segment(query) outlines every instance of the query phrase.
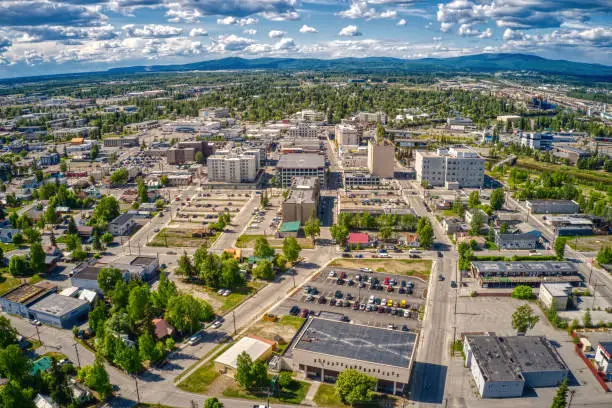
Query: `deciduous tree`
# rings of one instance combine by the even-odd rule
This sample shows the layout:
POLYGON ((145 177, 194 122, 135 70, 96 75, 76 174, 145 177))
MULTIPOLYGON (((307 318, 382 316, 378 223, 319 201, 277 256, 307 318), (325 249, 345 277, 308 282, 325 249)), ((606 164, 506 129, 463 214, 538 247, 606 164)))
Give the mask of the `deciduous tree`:
POLYGON ((368 402, 372 400, 374 395, 374 391, 376 384, 376 379, 372 377, 353 369, 348 369, 341 372, 338 376, 335 386, 336 392, 343 403, 351 405, 368 402))
POLYGON ((512 327, 519 333, 525 334, 528 329, 532 329, 539 320, 539 317, 535 315, 532 308, 528 304, 524 304, 516 309, 512 316, 512 327))

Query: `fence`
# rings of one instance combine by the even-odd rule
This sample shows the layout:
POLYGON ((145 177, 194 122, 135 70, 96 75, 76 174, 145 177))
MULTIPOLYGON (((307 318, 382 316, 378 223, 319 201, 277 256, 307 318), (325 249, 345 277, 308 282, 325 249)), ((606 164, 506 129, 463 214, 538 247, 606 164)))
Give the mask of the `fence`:
MULTIPOLYGON (((602 376, 592 362, 586 357, 582 351, 582 345, 579 341, 575 346, 575 351, 578 356, 582 359, 593 375, 597 381, 604 390, 606 392, 611 392, 607 385, 602 376)), ((571 333, 572 337, 576 338, 577 334, 574 332, 571 333)))

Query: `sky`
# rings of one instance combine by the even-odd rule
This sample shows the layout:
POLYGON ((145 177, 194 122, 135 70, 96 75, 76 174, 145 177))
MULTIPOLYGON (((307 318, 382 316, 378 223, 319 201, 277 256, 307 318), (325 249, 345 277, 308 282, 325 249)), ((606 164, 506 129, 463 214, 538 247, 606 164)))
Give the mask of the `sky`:
POLYGON ((612 0, 271 0, 0 0, 0 78, 103 70, 113 67, 177 64, 234 56, 247 58, 268 57, 309 57, 324 58, 386 56, 409 59, 429 57, 450 57, 482 53, 519 52, 550 58, 612 65, 612 0))

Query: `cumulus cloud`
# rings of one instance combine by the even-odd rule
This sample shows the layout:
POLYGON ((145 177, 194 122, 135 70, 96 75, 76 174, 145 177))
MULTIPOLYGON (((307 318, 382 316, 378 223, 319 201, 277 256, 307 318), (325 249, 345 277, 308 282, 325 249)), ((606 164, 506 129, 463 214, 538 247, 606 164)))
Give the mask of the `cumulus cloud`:
POLYGON ((579 47, 583 50, 588 48, 593 49, 606 50, 612 47, 612 28, 606 27, 591 27, 591 28, 568 30, 555 30, 549 33, 542 34, 538 33, 530 34, 520 30, 506 29, 503 34, 503 38, 506 42, 505 47, 510 49, 525 48, 529 49, 535 47, 541 48, 554 47, 560 48, 575 47, 579 47))
POLYGON ((183 9, 179 7, 175 4, 171 4, 169 9, 166 11, 165 16, 168 17, 168 22, 175 23, 182 23, 180 22, 189 23, 197 23, 202 15, 198 10, 192 9, 183 9))
POLYGON ((487 28, 483 31, 474 28, 469 24, 462 24, 457 32, 461 36, 475 36, 479 38, 492 38, 492 32, 491 28, 487 28))
POLYGON ((17 27, 13 30, 21 35, 19 42, 65 41, 76 41, 85 39, 108 40, 118 37, 115 27, 109 24, 104 26, 96 27, 73 27, 44 25, 36 26, 27 26, 17 27))
POLYGON ((192 28, 189 33, 189 37, 207 36, 208 34, 207 30, 203 28, 192 28))
POLYGON ((370 7, 368 3, 373 3, 363 0, 352 0, 349 9, 342 11, 338 13, 341 17, 351 19, 357 19, 361 18, 366 19, 374 19, 378 18, 385 19, 396 18, 398 13, 394 10, 386 10, 379 13, 374 7, 370 7))
POLYGON ((341 36, 360 36, 363 34, 357 29, 359 28, 355 25, 349 25, 341 29, 338 35, 341 36))
POLYGON ((212 40, 213 43, 209 49, 212 52, 242 51, 249 46, 255 43, 253 39, 237 36, 233 34, 228 35, 222 35, 212 40))
POLYGON ((279 38, 284 37, 287 33, 286 31, 276 30, 271 30, 268 35, 270 39, 271 38, 279 38))
POLYGON ((257 30, 255 29, 244 29, 243 32, 243 34, 248 35, 255 35, 257 34, 257 30))
POLYGON ((300 33, 318 33, 318 30, 315 28, 311 26, 304 24, 299 30, 300 33))
POLYGON ((10 40, 8 38, 4 37, 0 37, 0 54, 1 54, 7 50, 11 45, 12 44, 10 40))
POLYGON ((294 12, 297 0, 174 0, 184 8, 195 9, 205 15, 217 15, 243 17, 258 13, 276 13, 281 14, 289 12, 294 12))
POLYGON ((251 17, 242 18, 238 18, 231 16, 227 16, 227 17, 219 19, 217 19, 217 24, 222 25, 236 25, 245 26, 255 24, 258 22, 258 19, 251 17))
POLYGON ((151 24, 145 25, 141 27, 137 27, 136 25, 130 24, 122 27, 128 37, 157 38, 165 38, 176 37, 182 35, 184 29, 177 27, 165 25, 151 24))
POLYGON ((300 14, 296 11, 287 11, 282 13, 274 12, 262 12, 261 14, 264 19, 271 21, 294 21, 300 19, 300 14))
POLYGON ((78 27, 99 25, 107 20, 106 16, 92 9, 78 5, 63 3, 55 3, 47 0, 19 1, 9 1, 0 1, 0 26, 28 26, 53 25, 74 26, 78 27))
POLYGON ((400 19, 397 23, 398 26, 405 26, 407 24, 406 20, 402 18, 403 19, 400 19))

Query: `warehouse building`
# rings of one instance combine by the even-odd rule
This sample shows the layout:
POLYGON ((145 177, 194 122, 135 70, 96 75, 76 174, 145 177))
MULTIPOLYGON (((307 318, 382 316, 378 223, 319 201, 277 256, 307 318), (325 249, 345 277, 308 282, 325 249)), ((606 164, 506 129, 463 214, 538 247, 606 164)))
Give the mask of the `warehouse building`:
POLYGON ((499 337, 494 334, 488 335, 464 335, 464 350, 466 366, 470 368, 477 388, 482 398, 506 398, 522 396, 525 385, 535 388, 542 387, 555 387, 562 383, 568 376, 569 370, 557 352, 544 336, 515 336, 499 337))
POLYGON ((103 140, 104 143, 104 147, 135 147, 139 146, 139 139, 136 135, 135 137, 121 137, 107 138, 103 140))
POLYGON ((70 328, 84 321, 87 317, 89 309, 89 301, 55 294, 51 294, 35 303, 30 309, 35 318, 42 323, 61 328, 70 328))
POLYGON ((324 319, 315 317, 308 319, 296 336, 284 356, 285 361, 295 372, 301 372, 312 380, 334 383, 341 372, 347 369, 354 369, 377 379, 376 391, 392 394, 402 394, 410 376, 417 334, 410 332, 380 328, 324 319))
POLYGON ((232 375, 236 372, 237 366, 237 361, 238 357, 241 353, 246 352, 253 362, 258 361, 264 361, 271 357, 276 345, 275 342, 251 334, 242 338, 226 351, 214 360, 215 367, 217 371, 232 375))
POLYGON ((567 309, 568 301, 572 295, 572 285, 565 283, 543 283, 540 287, 538 297, 539 299, 545 307, 550 309, 555 304, 555 310, 562 311, 567 309))
POLYGON ((38 285, 22 284, 11 290, 0 297, 0 305, 3 312, 22 317, 27 319, 31 318, 30 307, 40 300, 54 292, 55 291, 38 285))
POLYGON ((543 200, 529 200, 526 202, 526 206, 529 212, 535 214, 575 214, 580 212, 580 206, 576 201, 570 200, 566 200, 547 199, 543 200))
POLYGON ((318 177, 320 185, 323 189, 326 185, 325 164, 325 160, 324 156, 317 154, 287 154, 281 156, 276 167, 278 181, 281 185, 281 187, 286 188, 292 185, 295 177, 318 177))
POLYGON ((506 261, 473 261, 471 264, 471 272, 473 277, 476 278, 482 287, 513 287, 517 285, 527 285, 536 287, 543 283, 553 283, 557 282, 566 283, 577 283, 582 281, 577 269, 573 263, 564 261, 518 261, 514 262, 506 261))

